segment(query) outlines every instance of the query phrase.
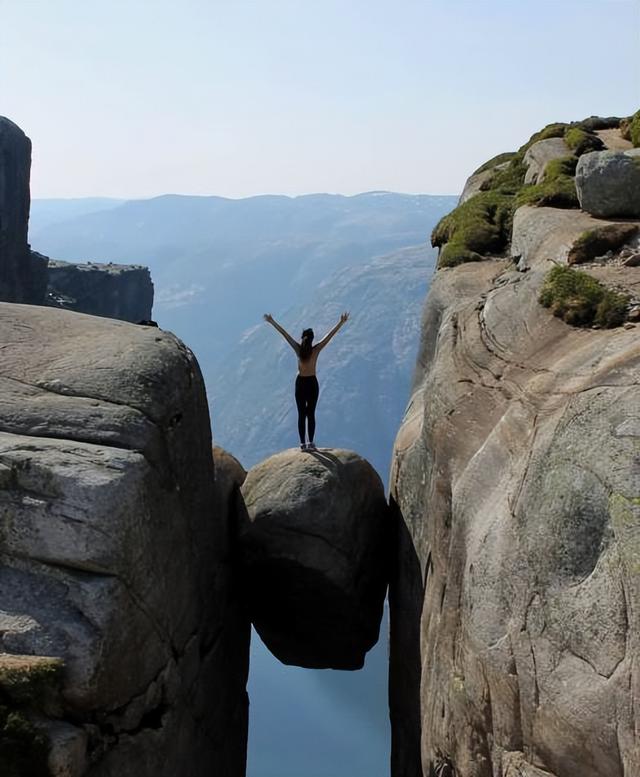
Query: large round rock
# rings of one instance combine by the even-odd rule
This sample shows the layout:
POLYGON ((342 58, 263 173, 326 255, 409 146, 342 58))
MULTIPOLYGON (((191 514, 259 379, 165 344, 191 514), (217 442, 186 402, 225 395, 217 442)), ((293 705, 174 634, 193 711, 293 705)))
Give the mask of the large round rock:
POLYGON ((240 542, 248 605, 254 626, 272 653, 284 663, 312 668, 357 669, 362 667, 366 652, 377 642, 388 576, 389 515, 381 480, 370 464, 355 453, 344 450, 324 449, 313 453, 288 450, 271 457, 250 470, 242 488, 246 512, 240 522, 240 542))
POLYGON ((582 209, 597 217, 625 217, 640 218, 640 148, 621 151, 603 151, 587 153, 580 157, 576 171, 576 187, 579 201, 582 209))

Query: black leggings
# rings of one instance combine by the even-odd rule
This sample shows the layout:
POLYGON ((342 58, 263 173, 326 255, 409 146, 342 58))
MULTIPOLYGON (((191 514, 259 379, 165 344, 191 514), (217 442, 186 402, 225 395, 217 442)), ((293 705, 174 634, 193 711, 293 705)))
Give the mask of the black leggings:
POLYGON ((309 441, 313 442, 315 431, 315 410, 319 394, 319 385, 316 376, 304 376, 298 375, 295 384, 295 396, 298 412, 298 430, 301 444, 305 443, 305 418, 308 422, 308 429, 309 441))

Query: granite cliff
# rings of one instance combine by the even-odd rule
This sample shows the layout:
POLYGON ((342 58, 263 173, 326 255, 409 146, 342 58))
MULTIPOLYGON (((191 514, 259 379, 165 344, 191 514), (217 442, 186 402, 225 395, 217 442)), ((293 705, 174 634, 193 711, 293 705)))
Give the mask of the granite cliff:
POLYGON ((630 121, 596 119, 546 128, 516 153, 493 159, 469 179, 459 207, 435 229, 433 239, 440 248, 439 266, 424 308, 420 351, 410 401, 395 443, 390 495, 398 520, 397 560, 391 586, 391 661, 392 777, 452 776, 467 777, 631 777, 640 773, 638 698, 640 691, 640 590, 637 583, 640 554, 640 345, 638 340, 640 184, 629 126, 640 125, 640 113, 630 121))
POLYGON ((249 626, 235 581, 230 528, 234 517, 229 513, 240 478, 225 458, 213 462, 208 411, 202 378, 194 355, 169 332, 45 307, 0 304, 0 340, 4 346, 0 370, 0 652, 0 772, 20 776, 46 774, 46 738, 50 739, 49 768, 56 777, 151 775, 243 775, 246 749, 249 626))
POLYGON ((31 142, 21 129, 8 119, 0 115, 0 301, 46 305, 135 322, 152 319, 153 285, 147 267, 93 263, 73 263, 54 261, 31 249, 28 243, 28 227, 30 204, 30 190, 31 142))

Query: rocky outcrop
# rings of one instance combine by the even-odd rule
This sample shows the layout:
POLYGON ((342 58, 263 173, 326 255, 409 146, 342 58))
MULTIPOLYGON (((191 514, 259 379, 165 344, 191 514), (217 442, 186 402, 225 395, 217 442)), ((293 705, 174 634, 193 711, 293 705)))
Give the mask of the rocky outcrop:
POLYGON ((59 261, 49 260, 48 269, 48 304, 53 306, 84 313, 115 318, 136 323, 140 321, 151 320, 154 291, 149 269, 139 265, 131 265, 103 264, 90 262, 77 264, 59 261))
POLYGON ((365 653, 377 642, 388 576, 389 517, 381 480, 371 466, 354 452, 335 449, 323 449, 312 453, 289 450, 271 457, 250 470, 242 488, 246 513, 240 520, 239 532, 246 596, 253 624, 268 648, 284 663, 313 668, 358 669, 363 666, 365 653))
MULTIPOLYGON (((0 339, 3 344, 0 383, 0 652, 57 657, 65 662, 58 710, 49 715, 51 734, 69 745, 73 763, 86 764, 89 777, 141 775, 244 775, 247 709, 245 687, 248 659, 249 625, 235 594, 227 523, 229 519, 215 493, 208 412, 202 379, 195 358, 173 335, 155 329, 43 307, 0 304, 0 339)), ((81 767, 77 766, 65 776, 80 777, 81 767)), ((65 747, 53 748, 64 763, 65 747)))
MULTIPOLYGON (((390 490, 398 527, 397 570, 390 587, 392 777, 453 773, 460 777, 539 777, 629 777, 640 773, 637 697, 640 692, 640 590, 637 573, 640 550, 640 478, 636 463, 640 436, 640 347, 637 327, 630 323, 616 329, 578 329, 556 319, 537 300, 542 284, 555 263, 565 265, 575 240, 601 222, 577 211, 525 207, 516 212, 511 246, 523 272, 505 259, 471 263, 436 273, 424 310, 422 339, 411 399, 395 444, 390 490)), ((592 273, 629 289, 638 288, 635 268, 603 265, 592 273)))
POLYGON ((543 181, 546 168, 549 162, 555 159, 561 159, 568 156, 572 153, 563 138, 548 138, 533 143, 526 151, 523 161, 527 169, 524 180, 526 184, 537 184, 543 181))
POLYGON ((576 187, 581 208, 596 217, 625 217, 640 218, 640 148, 622 151, 597 151, 585 154, 579 159, 576 171, 576 187))
POLYGON ((148 268, 136 265, 99 264, 90 262, 77 264, 51 260, 47 257, 30 249, 27 239, 30 204, 29 184, 31 159, 31 142, 21 129, 7 119, 0 116, 0 301, 46 305, 134 322, 144 321, 152 319, 153 286, 148 268))
POLYGON ((44 304, 47 284, 47 258, 30 252, 27 237, 27 232, 30 202, 29 182, 31 159, 31 143, 19 127, 5 117, 0 116, 0 301, 5 301, 44 304))

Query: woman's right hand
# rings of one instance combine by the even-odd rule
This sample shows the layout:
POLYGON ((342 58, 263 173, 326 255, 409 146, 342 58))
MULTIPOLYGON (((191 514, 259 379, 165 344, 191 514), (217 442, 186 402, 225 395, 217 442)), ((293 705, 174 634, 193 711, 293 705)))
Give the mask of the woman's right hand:
POLYGON ((349 313, 347 312, 343 312, 340 317, 340 323, 343 324, 349 319, 349 313))
POLYGON ((269 313, 265 314, 264 313, 263 319, 268 323, 273 323, 273 318, 271 314, 269 313))

